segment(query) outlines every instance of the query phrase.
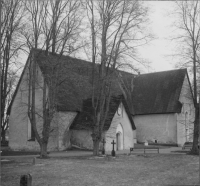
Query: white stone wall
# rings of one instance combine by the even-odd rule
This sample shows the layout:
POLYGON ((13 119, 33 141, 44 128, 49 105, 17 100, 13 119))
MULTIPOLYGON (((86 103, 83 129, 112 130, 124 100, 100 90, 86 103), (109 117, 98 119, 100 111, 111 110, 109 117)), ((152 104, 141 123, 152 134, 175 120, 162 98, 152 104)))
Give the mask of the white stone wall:
MULTIPOLYGON (((114 140, 116 144, 116 137, 117 132, 121 131, 122 134, 123 132, 123 149, 130 149, 130 147, 133 147, 134 143, 133 143, 135 136, 135 132, 133 132, 132 127, 127 114, 122 104, 120 105, 121 109, 121 113, 119 116, 116 111, 110 127, 109 130, 104 133, 103 136, 105 136, 106 143, 105 145, 105 149, 106 151, 110 151, 112 150, 112 146, 111 142, 114 140), (120 124, 121 128, 119 126, 120 124)), ((92 131, 84 130, 71 130, 71 143, 80 147, 88 149, 93 149, 93 145, 92 136, 91 138, 92 131)), ((102 143, 100 143, 100 149, 102 149, 102 143)), ((116 149, 116 145, 115 146, 115 151, 116 149)))
MULTIPOLYGON (((12 106, 10 115, 9 120, 9 146, 11 149, 18 150, 39 150, 40 148, 36 138, 35 141, 29 141, 30 137, 30 122, 28 116, 28 96, 29 66, 29 61, 28 63, 25 70, 15 98, 12 106)), ((43 82, 43 78, 42 73, 39 67, 37 67, 36 74, 37 72, 36 87, 36 112, 37 128, 40 136, 41 136, 42 130, 42 123, 43 125, 42 116, 42 102, 43 92, 42 88, 43 82)), ((54 150, 58 150, 59 143, 58 140, 58 123, 57 118, 58 120, 58 114, 55 114, 55 116, 51 124, 51 131, 48 145, 48 149, 49 151, 54 150)))
POLYGON ((133 130, 133 142, 134 144, 137 143, 137 127, 136 130, 133 130))
POLYGON ((147 115, 143 115, 133 116, 134 120, 137 130, 137 139, 139 142, 143 142, 146 140, 154 142, 155 142, 156 139, 159 143, 175 143, 181 146, 187 141, 192 141, 193 136, 194 110, 194 106, 192 98, 192 95, 189 83, 187 76, 185 76, 179 100, 182 104, 183 105, 181 113, 169 114, 159 114, 147 115))
POLYGON ((183 86, 181 92, 181 94, 179 100, 182 104, 182 109, 181 113, 178 113, 177 116, 177 143, 179 146, 183 146, 183 144, 187 141, 192 141, 193 139, 194 118, 194 115, 195 111, 193 102, 192 95, 188 80, 187 75, 184 80, 183 86))
POLYGON ((141 115, 135 116, 133 117, 137 132, 137 141, 140 142, 145 142, 145 140, 149 141, 150 142, 155 142, 156 139, 158 143, 163 143, 176 144, 177 142, 177 135, 176 114, 153 114, 151 115, 141 115))
POLYGON ((59 150, 64 150, 68 148, 70 148, 71 144, 70 142, 71 134, 69 130, 69 128, 72 123, 74 119, 77 114, 76 112, 59 112, 58 114, 58 118, 59 132, 58 136, 59 136, 58 140, 59 140, 58 142, 59 150))
POLYGON ((33 141, 29 142, 28 129, 28 113, 27 115, 28 109, 28 81, 28 65, 24 72, 24 76, 22 78, 21 83, 19 86, 18 91, 13 102, 9 119, 9 145, 11 149, 19 150, 20 149, 30 149, 34 148, 35 149, 39 149, 39 147, 36 141, 33 141))
POLYGON ((93 145, 92 136, 91 138, 92 131, 88 130, 71 130, 71 138, 70 140, 72 145, 75 145, 82 148, 89 149, 93 149, 93 145))
MULTIPOLYGON (((130 121, 126 112, 124 108, 123 104, 120 104, 121 109, 121 113, 120 115, 116 112, 112 121, 110 128, 106 131, 105 136, 106 142, 105 149, 106 151, 110 151, 112 150, 112 146, 111 142, 114 140, 116 144, 116 136, 118 130, 116 129, 120 126, 117 125, 121 125, 121 126, 123 130, 123 149, 129 149, 134 146, 134 135, 130 121)), ((116 145, 115 146, 115 151, 116 149, 116 145)))

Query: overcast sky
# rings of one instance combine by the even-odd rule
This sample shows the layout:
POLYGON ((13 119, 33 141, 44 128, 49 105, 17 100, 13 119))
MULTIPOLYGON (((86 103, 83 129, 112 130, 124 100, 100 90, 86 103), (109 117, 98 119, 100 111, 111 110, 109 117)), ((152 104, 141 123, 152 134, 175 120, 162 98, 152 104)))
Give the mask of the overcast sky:
MULTIPOLYGON (((167 15, 168 12, 173 9, 174 2, 170 1, 144 1, 144 4, 148 6, 150 10, 149 17, 151 24, 148 25, 157 39, 156 39, 146 46, 141 47, 139 51, 140 53, 141 58, 145 59, 151 63, 151 68, 145 68, 140 72, 143 73, 170 70, 175 68, 175 61, 168 57, 167 56, 171 54, 174 49, 174 46, 172 42, 168 39, 172 33, 173 32, 172 25, 173 19, 170 19, 167 15)), ((21 57, 23 62, 25 63, 27 56, 22 55, 21 57)))
POLYGON ((169 40, 169 38, 173 33, 172 34, 173 31, 172 24, 174 20, 168 16, 169 11, 173 9, 174 6, 172 1, 145 1, 144 3, 148 5, 150 8, 150 19, 151 23, 149 26, 151 27, 152 31, 157 38, 153 41, 147 46, 142 47, 140 50, 141 55, 149 61, 151 62, 151 66, 152 68, 144 70, 147 72, 161 71, 170 70, 175 68, 175 61, 171 60, 169 56, 172 52, 174 48, 174 44, 169 40))

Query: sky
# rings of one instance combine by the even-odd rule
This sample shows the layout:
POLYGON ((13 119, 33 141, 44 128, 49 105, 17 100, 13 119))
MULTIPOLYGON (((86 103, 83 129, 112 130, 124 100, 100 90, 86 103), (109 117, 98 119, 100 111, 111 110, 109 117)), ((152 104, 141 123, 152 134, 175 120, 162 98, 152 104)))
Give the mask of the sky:
MULTIPOLYGON (((171 10, 173 9, 173 2, 171 1, 144 1, 144 5, 148 6, 150 11, 149 15, 150 23, 148 26, 149 27, 156 38, 147 45, 144 46, 139 49, 139 53, 141 57, 142 58, 149 62, 151 67, 149 68, 145 68, 141 70, 141 73, 148 73, 153 72, 170 70, 175 69, 175 61, 171 60, 171 58, 166 56, 168 56, 173 53, 174 45, 169 39, 169 38, 173 31, 172 26, 173 19, 168 17, 167 13, 171 10)), ((23 55, 22 60, 25 63, 27 56, 23 55)))
POLYGON ((172 53, 175 46, 174 46, 173 42, 169 39, 173 32, 172 24, 174 20, 168 16, 169 11, 173 9, 173 2, 171 1, 145 1, 144 3, 150 8, 150 12, 149 17, 151 24, 149 25, 152 32, 156 38, 155 40, 151 41, 151 43, 147 46, 141 47, 140 52, 141 56, 142 56, 146 59, 151 62, 151 68, 149 68, 145 69, 145 73, 152 72, 160 71, 171 70, 175 68, 175 61, 171 60, 171 58, 169 57, 172 53))

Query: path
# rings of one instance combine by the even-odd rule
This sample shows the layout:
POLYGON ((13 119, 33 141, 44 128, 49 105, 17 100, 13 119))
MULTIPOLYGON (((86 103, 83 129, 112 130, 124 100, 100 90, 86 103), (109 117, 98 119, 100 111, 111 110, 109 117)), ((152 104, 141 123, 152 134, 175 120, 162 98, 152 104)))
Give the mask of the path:
MULTIPOLYGON (((92 151, 81 151, 75 150, 73 151, 66 151, 54 152, 50 152, 49 156, 52 157, 73 157, 88 156, 92 156, 92 151)), ((182 147, 168 147, 164 148, 160 148, 159 151, 160 154, 184 154, 179 151, 182 151, 182 147)), ((33 158, 39 156, 37 155, 22 155, 18 156, 1 156, 1 159, 8 159, 23 158, 21 157, 28 158, 33 158)), ((130 153, 130 152, 129 150, 123 150, 121 151, 116 151, 116 155, 126 155, 130 153)), ((142 154, 145 152, 142 149, 140 150, 136 150, 132 152, 131 153, 132 154, 142 154)), ((146 154, 154 153, 158 153, 155 151, 147 151, 146 154)), ((106 152, 107 155, 111 155, 111 152, 107 151, 109 152, 106 152)))

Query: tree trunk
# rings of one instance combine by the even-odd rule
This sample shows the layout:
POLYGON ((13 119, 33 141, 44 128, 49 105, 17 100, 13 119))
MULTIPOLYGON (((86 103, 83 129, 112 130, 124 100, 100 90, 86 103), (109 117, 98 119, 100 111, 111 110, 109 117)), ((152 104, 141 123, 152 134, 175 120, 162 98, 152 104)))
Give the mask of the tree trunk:
POLYGON ((43 142, 40 144, 40 158, 48 158, 47 149, 47 143, 43 142))
POLYGON ((6 130, 2 128, 1 129, 1 140, 4 144, 6 141, 6 137, 5 139, 6 131, 6 130))
POLYGON ((191 152, 191 154, 199 154, 198 145, 199 130, 199 109, 197 106, 195 109, 195 114, 194 129, 193 140, 193 144, 191 152))
POLYGON ((101 139, 101 134, 99 129, 100 127, 100 113, 101 112, 97 111, 96 117, 96 121, 94 118, 94 127, 93 132, 91 136, 92 136, 93 144, 93 154, 94 156, 98 156, 99 154, 99 146, 101 139))
POLYGON ((100 139, 95 139, 97 140, 93 140, 93 154, 94 156, 98 156, 99 154, 99 149, 100 139))

